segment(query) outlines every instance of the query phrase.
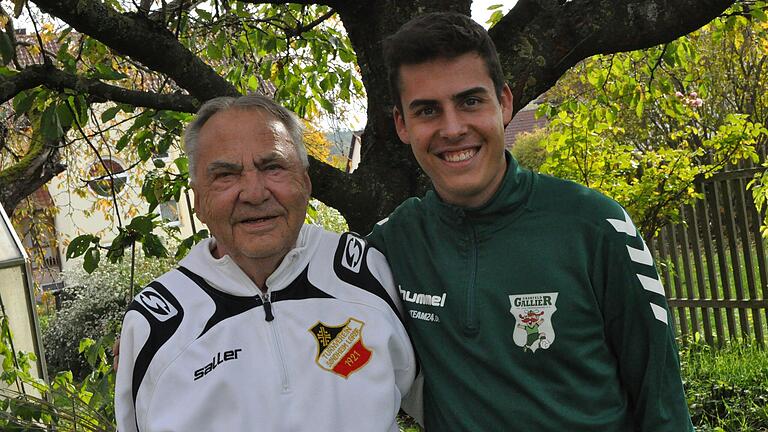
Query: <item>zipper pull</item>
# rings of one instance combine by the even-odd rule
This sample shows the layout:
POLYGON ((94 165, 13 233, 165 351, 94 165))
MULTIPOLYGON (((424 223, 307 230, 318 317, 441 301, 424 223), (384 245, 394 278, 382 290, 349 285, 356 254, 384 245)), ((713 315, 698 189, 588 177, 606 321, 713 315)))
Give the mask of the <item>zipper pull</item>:
POLYGON ((265 294, 263 298, 263 304, 265 312, 265 321, 270 322, 274 320, 274 316, 272 310, 272 306, 270 301, 269 294, 265 294))

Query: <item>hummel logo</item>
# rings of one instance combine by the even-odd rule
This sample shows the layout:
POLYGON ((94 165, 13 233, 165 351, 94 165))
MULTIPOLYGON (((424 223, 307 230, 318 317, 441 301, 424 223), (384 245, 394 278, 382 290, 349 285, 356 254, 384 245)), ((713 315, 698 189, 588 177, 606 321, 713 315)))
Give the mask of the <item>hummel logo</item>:
POLYGON ((227 361, 238 359, 238 353, 242 351, 242 349, 236 349, 232 350, 229 350, 222 352, 217 353, 213 358, 211 362, 204 366, 194 371, 194 379, 195 381, 203 377, 214 370, 218 365, 227 361))
POLYGON ((399 284, 398 288, 403 301, 418 304, 439 307, 444 307, 446 298, 446 292, 442 293, 442 296, 425 294, 412 292, 408 290, 404 290, 399 284))

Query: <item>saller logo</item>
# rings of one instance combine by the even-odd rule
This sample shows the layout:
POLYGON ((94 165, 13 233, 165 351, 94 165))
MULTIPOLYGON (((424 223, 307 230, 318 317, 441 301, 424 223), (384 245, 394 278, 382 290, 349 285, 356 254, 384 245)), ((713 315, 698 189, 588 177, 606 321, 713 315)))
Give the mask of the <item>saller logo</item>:
POLYGON ((175 316, 178 312, 174 306, 164 299, 161 295, 151 288, 145 288, 137 297, 138 302, 141 304, 160 321, 163 322, 175 316))
POLYGON ((346 268, 356 273, 359 273, 362 261, 363 253, 365 244, 364 244, 363 240, 349 234, 346 244, 342 261, 342 265, 346 268))
POLYGON ((218 352, 213 358, 211 362, 200 368, 194 371, 194 381, 198 380, 211 372, 219 365, 225 362, 238 359, 238 355, 243 349, 235 349, 233 350, 229 350, 222 352, 218 352))

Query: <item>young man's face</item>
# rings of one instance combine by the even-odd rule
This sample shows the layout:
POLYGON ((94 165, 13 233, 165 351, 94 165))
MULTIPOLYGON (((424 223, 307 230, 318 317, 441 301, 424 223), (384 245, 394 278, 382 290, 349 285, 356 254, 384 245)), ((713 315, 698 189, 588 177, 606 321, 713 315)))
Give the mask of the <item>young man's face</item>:
POLYGON ((477 207, 488 201, 500 186, 506 169, 504 150, 504 126, 510 121, 512 114, 512 96, 508 85, 504 85, 500 101, 495 92, 493 83, 482 58, 477 53, 468 53, 452 59, 436 59, 424 63, 401 66, 399 70, 400 93, 402 104, 402 112, 396 108, 394 114, 397 131, 401 140, 411 146, 414 155, 421 167, 431 179, 438 195, 448 203, 464 207, 477 207))

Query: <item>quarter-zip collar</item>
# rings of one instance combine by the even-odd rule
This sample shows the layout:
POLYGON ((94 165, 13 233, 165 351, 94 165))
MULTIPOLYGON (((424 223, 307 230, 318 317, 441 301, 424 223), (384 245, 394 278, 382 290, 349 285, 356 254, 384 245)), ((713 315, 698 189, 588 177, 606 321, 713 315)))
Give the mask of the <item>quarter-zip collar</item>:
MULTIPOLYGON (((218 258, 214 257, 211 252, 216 244, 215 238, 209 238, 195 245, 190 252, 179 264, 185 267, 193 269, 213 287, 228 294, 239 296, 249 296, 262 295, 262 291, 228 255, 218 258)), ((280 263, 276 270, 267 278, 266 283, 269 292, 277 291, 286 287, 307 266, 312 252, 317 246, 320 236, 310 234, 310 230, 317 230, 322 228, 304 224, 301 229, 294 248, 289 251, 280 263)))
POLYGON ((505 152, 507 167, 505 175, 499 188, 488 202, 478 207, 471 208, 461 207, 446 203, 432 190, 425 195, 424 202, 428 208, 435 212, 440 219, 449 224, 454 225, 462 224, 466 220, 483 224, 491 224, 495 221, 509 221, 509 215, 522 210, 527 203, 530 196, 534 180, 533 172, 521 167, 518 162, 509 152, 505 152))

